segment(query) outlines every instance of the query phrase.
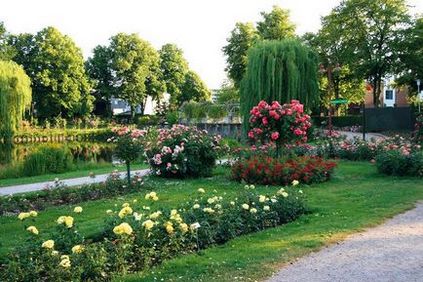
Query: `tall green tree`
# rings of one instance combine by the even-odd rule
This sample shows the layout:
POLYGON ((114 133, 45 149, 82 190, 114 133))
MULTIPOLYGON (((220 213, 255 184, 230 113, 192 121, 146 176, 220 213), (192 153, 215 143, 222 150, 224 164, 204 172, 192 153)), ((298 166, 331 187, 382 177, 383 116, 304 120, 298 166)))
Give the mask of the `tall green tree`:
POLYGON ((236 23, 235 28, 231 32, 230 36, 227 40, 228 44, 222 48, 224 54, 227 58, 227 65, 225 69, 227 72, 229 77, 233 80, 236 87, 238 88, 245 72, 246 65, 247 61, 247 54, 249 49, 258 41, 259 37, 257 31, 252 23, 236 23))
POLYGON ((141 112, 143 112, 148 95, 152 96, 153 98, 158 99, 165 90, 165 84, 163 83, 162 76, 160 69, 160 58, 158 52, 146 41, 142 39, 136 34, 130 34, 120 33, 110 38, 111 65, 112 72, 114 76, 114 87, 118 97, 126 101, 130 106, 132 120, 135 116, 135 110, 137 106, 141 106, 141 112))
POLYGON ((31 81, 21 66, 11 61, 0 61, 0 137, 9 142, 14 133, 18 128, 23 117, 26 109, 28 109, 31 103, 31 81))
POLYGON ((318 58, 312 49, 293 39, 286 39, 282 41, 264 41, 255 45, 249 52, 247 70, 241 85, 241 114, 243 118, 243 123, 244 133, 248 128, 248 119, 250 110, 262 100, 269 102, 278 101, 281 103, 286 103, 293 99, 297 99, 304 105, 306 109, 310 109, 318 104, 319 100, 319 95, 317 73, 318 58))
POLYGON ((111 99, 113 95, 116 95, 114 85, 114 78, 111 64, 112 62, 111 52, 107 46, 98 45, 94 48, 92 57, 88 58, 85 64, 87 72, 90 78, 93 82, 93 95, 95 98, 95 113, 101 115, 108 117, 111 117, 112 113, 111 108, 111 99))
POLYGON ((284 9, 278 6, 273 6, 272 11, 268 13, 266 12, 261 12, 262 20, 257 23, 257 30, 260 35, 261 39, 266 40, 281 40, 294 37, 295 35, 296 26, 290 21, 289 10, 284 9))
POLYGON ((11 40, 15 50, 15 55, 12 59, 22 65, 32 81, 33 85, 33 98, 38 117, 45 118, 49 118, 60 115, 64 117, 87 115, 92 111, 92 98, 90 94, 90 83, 85 71, 83 58, 81 50, 75 44, 71 38, 61 33, 55 27, 47 27, 39 32, 34 36, 26 34, 16 36, 11 40))
POLYGON ((9 37, 11 36, 7 31, 5 27, 3 22, 0 22, 0 60, 9 60, 12 58, 13 54, 13 49, 10 45, 8 41, 9 41, 9 37))
POLYGON ((181 94, 181 89, 185 81, 185 77, 189 70, 188 63, 183 55, 183 51, 174 44, 164 44, 159 51, 160 59, 160 68, 162 72, 167 91, 170 95, 170 105, 173 106, 177 105, 178 98, 181 94))
MULTIPOLYGON (((401 42, 402 47, 404 51, 400 56, 401 64, 398 65, 398 73, 400 73, 400 76, 397 81, 400 85, 404 85, 408 86, 409 90, 413 94, 417 93, 417 87, 416 80, 419 79, 423 82, 423 17, 418 17, 420 18, 416 18, 412 26, 407 30, 406 34, 406 38, 405 42, 401 42)), ((423 90, 422 85, 419 89, 423 90)))
POLYGON ((178 103, 180 107, 184 102, 190 101, 194 101, 198 102, 201 101, 210 100, 211 94, 210 90, 208 89, 206 85, 201 79, 195 72, 190 70, 187 73, 185 77, 185 81, 181 89, 181 95, 179 96, 178 103))
POLYGON ((332 44, 339 45, 342 50, 342 54, 349 60, 349 66, 359 75, 363 78, 369 81, 373 89, 373 102, 375 107, 381 106, 379 99, 382 87, 382 81, 386 75, 395 73, 395 66, 398 64, 399 56, 402 52, 401 44, 397 44, 403 40, 404 32, 410 24, 410 18, 405 0, 375 0, 371 1, 361 0, 343 0, 338 7, 333 9, 330 15, 325 18, 326 25, 334 27, 333 32, 337 32, 338 40, 332 44))

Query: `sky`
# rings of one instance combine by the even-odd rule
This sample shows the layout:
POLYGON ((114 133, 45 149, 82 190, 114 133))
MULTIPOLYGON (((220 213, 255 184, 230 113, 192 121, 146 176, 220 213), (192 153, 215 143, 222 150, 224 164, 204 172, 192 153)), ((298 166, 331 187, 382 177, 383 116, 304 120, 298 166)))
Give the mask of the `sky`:
MULTIPOLYGON (((187 0, 70 0, 2 0, 0 7, 0 21, 3 21, 8 31, 14 33, 35 33, 47 26, 53 26, 57 28, 63 33, 70 36, 82 50, 85 58, 90 56, 93 48, 98 44, 106 45, 110 37, 118 32, 133 33, 138 33, 140 37, 150 42, 158 50, 163 44, 174 43, 181 48, 192 69, 197 72, 211 89, 219 88, 226 77, 225 69, 225 58, 221 50, 236 22, 257 22, 260 18, 260 11, 271 11, 273 4, 291 11, 291 20, 297 25, 297 34, 301 35, 306 32, 316 32, 320 26, 320 17, 328 14, 333 8, 339 4, 340 0, 187 0)), ((423 0, 408 0, 412 14, 423 13, 423 0)))

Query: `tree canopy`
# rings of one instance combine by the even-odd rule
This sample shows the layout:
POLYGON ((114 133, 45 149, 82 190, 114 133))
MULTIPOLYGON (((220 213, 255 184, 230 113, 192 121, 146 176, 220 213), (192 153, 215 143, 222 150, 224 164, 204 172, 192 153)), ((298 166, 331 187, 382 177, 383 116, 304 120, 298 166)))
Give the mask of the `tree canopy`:
POLYGON ((15 53, 13 60, 22 65, 32 81, 33 87, 33 95, 37 116, 43 118, 48 118, 59 115, 67 117, 86 115, 90 113, 92 109, 92 98, 90 95, 90 84, 84 68, 84 62, 81 50, 75 44, 70 37, 64 35, 56 29, 52 27, 47 27, 39 32, 34 36, 28 34, 24 34, 13 37, 11 40, 15 53))
POLYGON ((186 74, 184 83, 181 89, 181 95, 179 96, 178 103, 180 107, 184 102, 191 101, 195 101, 197 102, 202 101, 209 100, 211 96, 211 93, 204 82, 201 79, 194 71, 190 70, 186 74))
POLYGON ((14 132, 17 130, 24 115, 26 109, 28 109, 31 103, 31 81, 21 66, 11 61, 0 61, 0 137, 8 140, 12 137, 14 132))
POLYGON ((248 53, 248 60, 247 69, 241 85, 241 114, 244 120, 244 130, 248 125, 248 118, 250 110, 262 100, 269 102, 276 101, 283 103, 289 102, 293 99, 299 100, 308 109, 318 104, 319 98, 317 75, 317 56, 312 50, 294 39, 287 39, 282 41, 264 41, 255 45, 248 53))
POLYGON ((188 63, 183 55, 183 51, 174 44, 164 44, 159 51, 160 57, 160 67, 166 87, 166 91, 170 94, 170 105, 174 107, 177 103, 182 91, 186 76, 189 70, 188 63))
POLYGON ((225 69, 227 71, 229 78, 233 80, 235 87, 239 88, 242 79, 245 73, 247 61, 247 54, 249 49, 255 44, 263 40, 279 40, 287 38, 291 38, 295 36, 295 25, 289 20, 289 11, 276 6, 274 6, 271 12, 261 12, 262 20, 256 23, 257 29, 253 23, 236 23, 235 27, 227 39, 227 45, 223 47, 222 51, 227 58, 227 65, 225 69))

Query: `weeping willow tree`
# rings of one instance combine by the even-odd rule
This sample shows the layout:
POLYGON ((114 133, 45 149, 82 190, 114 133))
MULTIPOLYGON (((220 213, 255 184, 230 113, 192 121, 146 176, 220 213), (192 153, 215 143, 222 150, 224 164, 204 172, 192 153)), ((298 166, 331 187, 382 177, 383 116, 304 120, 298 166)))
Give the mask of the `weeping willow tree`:
POLYGON ((11 61, 0 61, 0 138, 6 141, 10 141, 21 122, 26 109, 30 106, 32 95, 30 78, 26 74, 22 67, 11 61))
POLYGON ((305 107, 305 109, 310 109, 318 104, 319 100, 318 79, 317 75, 318 65, 317 57, 313 51, 294 39, 287 39, 282 41, 264 41, 251 48, 248 54, 248 59, 246 72, 241 83, 240 103, 244 132, 248 130, 248 121, 249 113, 253 106, 257 105, 259 101, 264 100, 268 102, 277 101, 281 103, 286 103, 293 99, 299 100, 305 107))

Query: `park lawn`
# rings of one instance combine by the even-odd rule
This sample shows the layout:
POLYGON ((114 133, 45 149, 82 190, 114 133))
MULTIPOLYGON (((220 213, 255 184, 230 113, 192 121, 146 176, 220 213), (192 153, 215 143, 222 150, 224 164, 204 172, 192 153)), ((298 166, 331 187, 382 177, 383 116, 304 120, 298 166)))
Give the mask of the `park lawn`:
MULTIPOLYGON (((116 166, 109 163, 102 163, 100 164, 93 164, 93 167, 83 167, 76 170, 58 174, 48 174, 29 177, 9 178, 4 179, 0 179, 0 188, 9 186, 27 184, 42 182, 51 181, 57 178, 62 179, 60 180, 66 179, 89 176, 92 171, 96 175, 109 173, 116 169, 120 171, 126 171, 126 166, 122 165, 116 166)), ((148 164, 134 164, 130 167, 135 170, 148 168, 148 164)))
MULTIPOLYGON (((261 279, 268 276, 282 264, 295 258, 316 250, 327 244, 343 238, 348 234, 382 222, 383 220, 413 207, 416 201, 423 199, 423 182, 417 178, 397 178, 378 175, 374 166, 370 163, 356 162, 340 162, 333 179, 326 183, 300 187, 307 196, 312 213, 304 216, 290 224, 237 238, 224 245, 210 248, 199 253, 172 259, 152 269, 122 277, 115 278, 119 281, 191 281, 228 281, 233 280, 244 281, 261 279)), ((138 200, 131 206, 146 205, 144 198, 145 192, 152 189, 158 193, 159 201, 150 206, 154 210, 163 206, 176 207, 186 200, 194 197, 198 188, 205 188, 210 195, 213 190, 234 197, 243 190, 243 185, 227 179, 227 169, 218 168, 212 178, 192 180, 168 180, 153 178, 148 181, 144 191, 123 197, 80 203, 84 210, 80 215, 72 214, 73 206, 53 207, 41 212, 33 224, 40 230, 40 236, 49 240, 49 231, 56 225, 55 221, 59 215, 73 215, 78 229, 87 237, 93 237, 100 232, 107 209, 112 209, 127 201, 138 200)), ((23 230, 25 225, 15 217, 0 217, 0 258, 29 235, 23 230)), ((264 193, 276 190, 281 187, 261 187, 256 188, 264 193)))
POLYGON ((316 251, 326 245, 341 240, 350 234, 381 223, 386 219, 412 208, 417 201, 423 199, 423 181, 418 178, 395 178, 377 174, 374 166, 368 163, 352 162, 341 162, 333 179, 329 182, 302 188, 308 197, 308 205, 312 210, 311 214, 305 215, 296 221, 282 226, 239 237, 223 245, 207 249, 198 254, 183 256, 168 261, 152 269, 122 277, 117 277, 115 281, 254 281, 261 280, 270 276, 286 263, 311 252, 316 251))

